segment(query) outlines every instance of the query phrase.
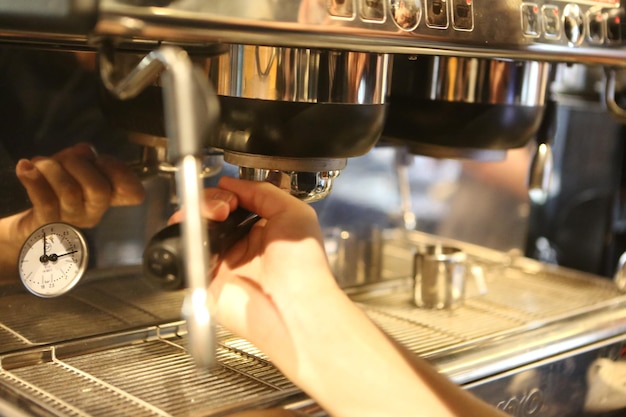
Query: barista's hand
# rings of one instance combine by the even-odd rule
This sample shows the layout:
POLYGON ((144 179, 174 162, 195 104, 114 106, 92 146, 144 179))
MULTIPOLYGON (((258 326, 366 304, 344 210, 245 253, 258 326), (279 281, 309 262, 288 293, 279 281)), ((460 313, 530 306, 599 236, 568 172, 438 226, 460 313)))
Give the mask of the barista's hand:
POLYGON ((107 155, 97 155, 88 144, 79 144, 47 157, 36 157, 30 160, 22 159, 17 163, 16 174, 26 190, 32 203, 33 207, 24 214, 20 222, 21 230, 27 233, 44 224, 57 221, 62 221, 86 228, 95 226, 109 207, 138 204, 143 200, 144 190, 140 181, 123 162, 107 155))
MULTIPOLYGON (((219 188, 205 188, 203 214, 212 220, 222 221, 239 205, 259 215, 262 219, 256 223, 249 234, 235 245, 222 260, 212 284, 211 289, 218 302, 220 322, 231 330, 252 340, 273 339, 274 332, 280 333, 277 338, 284 338, 281 314, 277 305, 285 297, 288 304, 293 302, 291 295, 297 293, 310 295, 327 292, 331 294, 340 292, 330 270, 323 246, 322 237, 315 211, 307 204, 293 197, 269 183, 239 180, 223 176, 219 183, 219 188)), ((170 218, 170 223, 181 221, 183 212, 178 212, 170 218)))
POLYGON ((233 207, 240 205, 262 217, 249 234, 229 251, 218 269, 212 288, 218 302, 219 320, 236 333, 243 334, 261 344, 281 339, 285 355, 289 350, 287 342, 289 332, 284 322, 284 309, 292 313, 295 295, 315 300, 315 304, 322 303, 327 294, 336 294, 340 292, 329 267, 323 245, 322 235, 316 214, 312 207, 269 183, 244 181, 225 177, 219 183, 220 189, 231 192, 237 197, 230 203, 233 207))
POLYGON ((407 355, 373 324, 337 285, 331 272, 323 246, 322 235, 315 212, 311 207, 270 184, 225 178, 219 182, 219 189, 207 190, 207 216, 214 220, 223 220, 226 206, 232 211, 238 204, 262 217, 252 230, 227 253, 218 269, 210 288, 215 300, 218 321, 235 333, 249 340, 269 356, 273 363, 289 378, 317 401, 333 416, 458 416, 462 415, 501 416, 498 412, 463 391, 412 354, 407 355))

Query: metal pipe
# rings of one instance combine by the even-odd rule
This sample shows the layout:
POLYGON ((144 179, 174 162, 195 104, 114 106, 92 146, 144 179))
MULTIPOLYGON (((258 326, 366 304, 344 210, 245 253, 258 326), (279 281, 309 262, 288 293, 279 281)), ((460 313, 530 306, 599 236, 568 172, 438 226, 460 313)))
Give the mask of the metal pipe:
POLYGON ((186 320, 189 337, 189 349, 197 364, 202 367, 210 367, 216 362, 215 351, 216 345, 215 322, 208 290, 210 282, 211 261, 208 252, 208 236, 206 222, 202 217, 200 208, 202 189, 202 140, 218 120, 219 112, 217 97, 208 82, 194 66, 186 52, 180 48, 166 46, 151 52, 130 73, 120 80, 115 80, 114 66, 105 52, 101 57, 101 77, 108 90, 120 99, 128 99, 136 96, 160 76, 163 89, 166 133, 169 140, 168 149, 169 158, 177 164, 177 192, 186 212, 181 227, 182 244, 185 269, 185 280, 188 288, 183 307, 183 315, 186 320))

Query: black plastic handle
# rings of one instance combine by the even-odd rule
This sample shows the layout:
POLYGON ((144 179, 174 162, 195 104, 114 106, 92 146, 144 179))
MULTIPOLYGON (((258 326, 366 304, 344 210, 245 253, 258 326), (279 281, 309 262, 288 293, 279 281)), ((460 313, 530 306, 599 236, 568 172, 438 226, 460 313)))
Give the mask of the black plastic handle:
MULTIPOLYGON (((146 279, 152 284, 158 288, 166 290, 177 290, 185 287, 184 276, 184 266, 179 224, 175 224, 166 227, 153 236, 146 248, 143 255, 143 272, 146 279)), ((261 218, 257 215, 243 208, 236 208, 224 222, 208 221, 209 248, 212 256, 219 258, 238 241, 247 234, 255 223, 261 218)))

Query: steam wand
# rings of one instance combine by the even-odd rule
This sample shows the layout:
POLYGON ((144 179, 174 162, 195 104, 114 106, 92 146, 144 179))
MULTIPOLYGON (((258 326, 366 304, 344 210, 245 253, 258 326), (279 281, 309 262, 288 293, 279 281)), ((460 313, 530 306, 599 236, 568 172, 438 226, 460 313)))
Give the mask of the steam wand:
POLYGON ((417 220, 412 208, 410 182, 408 168, 412 162, 413 156, 409 154, 406 148, 396 148, 396 160, 395 164, 401 200, 402 215, 403 225, 406 230, 414 230, 417 225, 417 220))
POLYGON ((531 163, 528 179, 528 189, 530 201, 538 205, 543 205, 547 200, 551 181, 553 164, 553 157, 551 144, 556 134, 557 102, 550 98, 547 101, 542 120, 536 135, 537 148, 531 163))
POLYGON ((106 88, 120 100, 133 98, 150 85, 160 76, 163 92, 166 134, 169 139, 168 156, 177 166, 176 178, 178 193, 186 211, 181 227, 183 261, 186 266, 185 271, 188 288, 183 307, 183 315, 187 323, 190 351, 198 366, 209 367, 215 363, 216 337, 214 316, 208 291, 211 267, 207 248, 208 236, 206 223, 201 214, 200 207, 202 191, 201 174, 202 139, 206 137, 219 120, 219 106, 216 94, 199 70, 195 68, 186 52, 178 47, 164 46, 146 55, 136 67, 122 79, 116 82, 113 63, 105 50, 99 59, 101 78, 106 88))

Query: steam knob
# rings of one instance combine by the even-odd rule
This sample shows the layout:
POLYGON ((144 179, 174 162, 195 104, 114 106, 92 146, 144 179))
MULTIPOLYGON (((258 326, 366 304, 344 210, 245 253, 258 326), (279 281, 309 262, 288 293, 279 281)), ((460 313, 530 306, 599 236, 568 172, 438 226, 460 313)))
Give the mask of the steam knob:
POLYGON ((565 6, 563 14, 564 30, 566 36, 571 45, 578 45, 583 41, 585 27, 584 24, 584 20, 582 12, 580 8, 577 4, 569 4, 565 6))
POLYGON ((407 0, 403 1, 391 1, 391 9, 393 20, 400 29, 404 31, 412 31, 418 27, 421 20, 423 9, 421 0, 407 0))

